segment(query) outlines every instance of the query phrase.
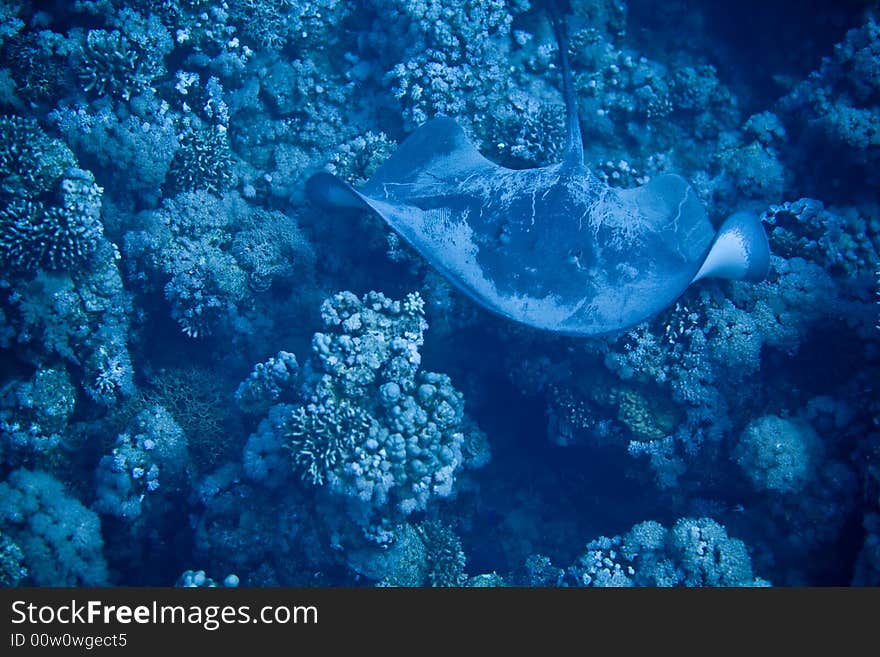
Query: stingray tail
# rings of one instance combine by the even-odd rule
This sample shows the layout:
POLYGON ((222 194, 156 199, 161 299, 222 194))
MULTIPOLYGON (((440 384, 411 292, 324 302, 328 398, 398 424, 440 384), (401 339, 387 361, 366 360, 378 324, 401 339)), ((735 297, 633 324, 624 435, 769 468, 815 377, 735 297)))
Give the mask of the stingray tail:
POLYGON ((578 166, 583 164, 583 144, 579 118, 577 110, 575 90, 568 57, 568 46, 569 42, 565 17, 565 6, 569 3, 556 0, 548 3, 548 11, 557 41, 563 81, 563 91, 566 108, 567 132, 567 139, 564 158, 565 164, 578 166))

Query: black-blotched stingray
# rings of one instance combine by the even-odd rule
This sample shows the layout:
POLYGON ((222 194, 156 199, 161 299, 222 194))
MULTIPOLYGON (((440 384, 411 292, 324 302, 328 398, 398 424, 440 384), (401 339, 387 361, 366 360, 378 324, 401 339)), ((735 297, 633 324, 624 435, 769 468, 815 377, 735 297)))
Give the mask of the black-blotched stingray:
POLYGON ((730 216, 716 233, 692 187, 676 174, 661 174, 639 188, 617 189, 599 180, 584 164, 582 140, 563 29, 557 24, 567 117, 567 143, 562 163, 517 171, 497 165, 479 153, 452 118, 437 118, 416 129, 361 188, 356 188, 327 173, 317 173, 306 182, 309 200, 320 207, 372 209, 449 281, 486 309, 530 326, 569 335, 588 336, 611 332, 638 324, 672 304, 693 281, 710 276, 758 281, 765 277, 769 267, 769 242, 758 217, 743 211, 730 216))

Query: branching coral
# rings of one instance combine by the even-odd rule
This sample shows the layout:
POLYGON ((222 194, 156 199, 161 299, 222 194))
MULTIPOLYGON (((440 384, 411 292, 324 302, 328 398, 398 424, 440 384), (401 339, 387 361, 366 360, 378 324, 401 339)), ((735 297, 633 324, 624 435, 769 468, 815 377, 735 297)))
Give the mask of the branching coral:
POLYGON ((79 77, 83 90, 99 96, 110 94, 126 100, 148 88, 153 80, 164 73, 163 58, 172 48, 171 36, 155 14, 146 18, 129 8, 125 8, 113 17, 119 28, 111 30, 99 29, 89 30, 84 36, 79 54, 79 77))
MULTIPOLYGON (((629 451, 633 454, 648 455, 665 486, 673 485, 684 468, 683 455, 677 452, 680 447, 692 457, 707 443, 717 444, 731 427, 728 411, 730 403, 739 403, 739 385, 759 370, 768 348, 793 355, 816 327, 838 320, 835 309, 840 303, 838 287, 833 279, 819 266, 796 257, 787 260, 773 255, 769 279, 756 285, 732 284, 727 298, 711 287, 688 295, 649 324, 632 330, 603 354, 606 367, 622 380, 633 379, 676 403, 685 421, 662 436, 635 435, 629 451)), ((850 319, 857 323, 858 315, 850 319)))
POLYGON ((172 193, 205 190, 210 192, 221 193, 229 189, 232 183, 232 171, 233 159, 226 130, 221 126, 216 127, 190 128, 184 131, 180 138, 180 148, 176 151, 169 168, 169 189, 172 193))
POLYGON ((286 420, 283 437, 286 445, 293 453, 293 459, 304 480, 314 485, 323 485, 329 476, 358 445, 366 441, 379 430, 372 419, 358 407, 343 399, 334 404, 321 406, 313 404, 303 407, 296 407, 286 420))
POLYGON ((74 155, 61 141, 53 139, 46 135, 35 120, 16 116, 2 116, 0 120, 0 189, 5 199, 12 198, 35 199, 51 191, 69 167, 75 166, 76 162, 74 155))
POLYGON ((49 138, 34 121, 17 117, 0 117, 0 238, 0 254, 10 267, 27 272, 40 268, 69 269, 84 265, 97 247, 103 233, 100 217, 102 189, 96 185, 92 173, 76 168, 74 155, 62 142, 49 138))

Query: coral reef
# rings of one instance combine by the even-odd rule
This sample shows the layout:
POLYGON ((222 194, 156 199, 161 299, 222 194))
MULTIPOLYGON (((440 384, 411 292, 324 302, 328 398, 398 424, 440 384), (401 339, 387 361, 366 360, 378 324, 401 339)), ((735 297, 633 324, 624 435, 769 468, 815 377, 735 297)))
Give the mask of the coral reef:
POLYGON ((768 415, 754 420, 747 425, 733 451, 734 458, 757 489, 784 494, 798 493, 809 480, 814 477, 817 464, 821 458, 822 447, 820 439, 810 426, 773 415, 768 415))
POLYGON ((18 463, 23 456, 51 452, 62 443, 69 419, 74 410, 76 401, 76 391, 65 368, 46 368, 38 370, 30 380, 13 380, 5 384, 0 391, 3 407, 0 411, 0 453, 7 464, 18 463))
POLYGON ((251 309, 253 293, 299 275, 307 276, 313 256, 294 219, 276 212, 250 208, 237 193, 228 193, 221 197, 202 191, 184 192, 164 202, 161 208, 139 214, 136 224, 124 237, 125 253, 131 260, 133 278, 153 287, 158 274, 164 278, 164 295, 170 306, 170 314, 187 336, 197 338, 223 331, 234 331, 251 309))
POLYGON ((24 554, 17 544, 12 541, 9 537, 0 533, 0 586, 7 587, 16 586, 27 577, 27 568, 22 565, 24 558, 24 554))
POLYGON ((294 354, 281 350, 277 355, 270 358, 266 362, 257 364, 246 380, 241 383, 235 393, 236 401, 243 412, 255 414, 264 413, 269 410, 269 406, 277 402, 283 393, 291 388, 298 370, 298 364, 294 354))
POLYGON ((35 121, 14 117, 0 117, 0 173, 3 208, 0 212, 0 253, 8 267, 29 272, 42 268, 53 270, 69 270, 86 263, 97 247, 103 231, 99 218, 103 190, 95 184, 94 176, 88 171, 76 168, 76 161, 70 149, 60 141, 48 138, 35 121))
POLYGON ((876 585, 880 582, 880 435, 878 428, 880 188, 880 31, 876 3, 812 3, 809 11, 693 2, 502 0, 244 0, 80 0, 67 3, 0 2, 0 585, 359 586, 679 586, 876 585), (670 171, 687 178, 714 225, 737 210, 760 216, 771 245, 770 274, 759 284, 701 279, 669 309, 631 330, 587 340, 527 330, 480 310, 385 226, 363 213, 320 209, 307 202, 304 181, 322 169, 358 186, 375 174, 413 130, 432 117, 453 117, 487 159, 515 169, 559 161, 567 134, 558 45, 549 9, 567 14, 568 50, 587 167, 605 184, 629 189, 670 171))
POLYGON ((626 535, 610 538, 602 537, 588 544, 585 552, 566 573, 577 585, 607 587, 644 586, 760 586, 769 584, 754 575, 748 550, 742 541, 728 536, 725 528, 710 518, 680 518, 669 530, 653 520, 637 524, 626 535))
MULTIPOLYGON (((344 502, 351 518, 376 540, 388 541, 387 526, 395 520, 425 509, 430 499, 452 495, 457 472, 464 464, 465 429, 476 430, 464 423, 463 399, 446 375, 420 371, 420 350, 426 325, 422 298, 414 293, 399 302, 372 291, 361 299, 346 291, 326 300, 321 309, 326 331, 314 334, 313 353, 300 386, 299 404, 276 407, 249 441, 246 453, 253 453, 258 465, 250 465, 250 473, 267 474, 275 469, 267 464, 274 441, 290 452, 291 466, 308 485, 325 488, 344 502)), ((482 454, 472 465, 486 463, 482 454)), ((271 388, 266 391, 270 400, 275 394, 271 388)))
POLYGON ((187 485, 187 467, 188 457, 186 436, 167 410, 160 406, 154 406, 143 411, 137 415, 123 433, 119 435, 111 453, 101 458, 96 471, 96 499, 92 507, 98 512, 135 523, 144 511, 144 506, 150 506, 154 494, 167 498, 178 496, 187 485))
POLYGON ((8 543, 4 555, 23 563, 27 570, 27 578, 22 581, 44 586, 93 586, 106 584, 108 580, 107 566, 102 553, 103 544, 99 519, 95 514, 66 492, 63 484, 47 473, 22 469, 14 470, 0 486, 0 531, 18 546, 24 558, 17 558, 18 551, 8 543))
POLYGON ((349 565, 356 571, 373 580, 378 580, 377 586, 390 587, 413 587, 426 586, 439 587, 463 587, 469 579, 465 573, 466 557, 462 549, 461 541, 451 528, 436 521, 426 521, 414 526, 408 524, 395 529, 396 540, 389 549, 370 548, 352 551, 349 557, 349 565))
POLYGON ((154 80, 164 74, 163 58, 172 50, 172 39, 168 31, 155 14, 146 18, 134 10, 127 7, 114 16, 112 21, 120 29, 93 29, 87 31, 78 46, 79 67, 78 76, 83 90, 97 96, 114 95, 126 100, 148 88, 154 80))
POLYGON ((809 182, 833 193, 833 184, 828 185, 830 180, 845 182, 845 178, 852 175, 864 179, 858 184, 876 185, 877 147, 880 143, 880 125, 878 121, 878 91, 880 87, 880 65, 878 61, 880 26, 877 16, 869 13, 863 24, 849 31, 841 42, 835 45, 832 53, 824 57, 819 67, 782 99, 780 106, 787 124, 791 126, 793 143, 800 145, 800 149, 793 149, 792 157, 809 182), (827 149, 830 153, 826 161, 834 164, 807 172, 815 158, 811 156, 819 149, 827 149))

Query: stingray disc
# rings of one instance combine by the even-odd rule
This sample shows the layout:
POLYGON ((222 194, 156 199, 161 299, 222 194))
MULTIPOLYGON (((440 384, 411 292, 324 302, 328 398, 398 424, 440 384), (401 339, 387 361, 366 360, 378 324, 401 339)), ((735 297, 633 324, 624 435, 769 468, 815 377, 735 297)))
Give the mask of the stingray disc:
POLYGON ((469 142, 457 122, 441 117, 419 127, 359 190, 326 173, 316 175, 308 181, 309 196, 318 206, 371 208, 453 284, 488 310, 534 327, 572 335, 593 335, 618 330, 641 322, 674 302, 698 274, 716 235, 693 189, 680 176, 665 174, 640 187, 626 190, 607 186, 581 164, 562 164, 516 171, 496 165, 480 154, 469 142))

